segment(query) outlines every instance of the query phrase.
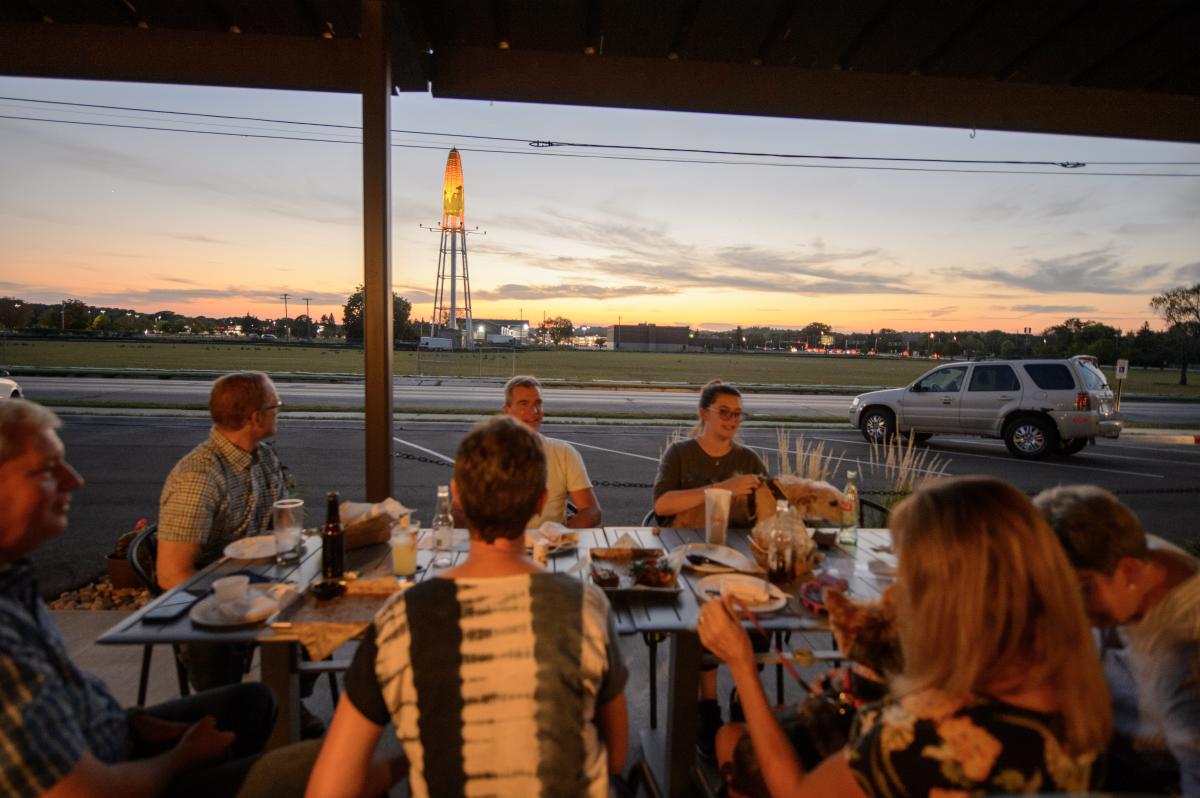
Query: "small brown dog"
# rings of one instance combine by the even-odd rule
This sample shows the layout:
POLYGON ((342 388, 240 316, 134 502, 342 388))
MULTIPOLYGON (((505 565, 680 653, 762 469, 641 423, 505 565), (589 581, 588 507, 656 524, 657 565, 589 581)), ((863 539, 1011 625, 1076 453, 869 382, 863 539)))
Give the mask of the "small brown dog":
MULTIPOLYGON (((774 517, 777 499, 786 499, 791 506, 799 508, 806 519, 816 519, 832 523, 840 523, 840 503, 844 495, 839 490, 828 483, 789 475, 763 478, 753 494, 753 504, 748 496, 736 496, 731 499, 730 519, 748 518, 751 525, 774 517)), ((675 528, 705 528, 705 506, 701 504, 676 515, 670 525, 675 528)))
POLYGON ((896 610, 891 587, 884 591, 879 600, 870 602, 855 601, 847 597, 839 590, 831 588, 823 594, 833 633, 839 649, 851 660, 874 671, 882 681, 902 671, 903 661, 898 636, 896 610))

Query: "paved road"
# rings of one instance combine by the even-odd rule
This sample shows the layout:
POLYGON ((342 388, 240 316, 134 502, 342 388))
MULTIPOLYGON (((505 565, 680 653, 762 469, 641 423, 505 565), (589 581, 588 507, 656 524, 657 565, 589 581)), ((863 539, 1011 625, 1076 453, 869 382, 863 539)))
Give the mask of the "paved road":
MULTIPOLYGON (((211 385, 210 381, 126 379, 22 377, 22 388, 30 399, 79 400, 112 402, 205 403, 211 385)), ((572 411, 654 413, 690 413, 696 409, 696 392, 549 388, 545 392, 547 412, 572 411)), ((395 381, 394 400, 397 407, 494 409, 503 403, 499 384, 480 384, 470 381, 430 379, 423 380, 403 379, 395 381)), ((847 418, 849 396, 755 393, 745 397, 749 412, 770 415, 792 415, 826 417, 841 421, 847 418)), ((340 384, 289 382, 279 384, 281 397, 289 404, 355 407, 363 404, 363 387, 361 383, 340 384)), ((1200 424, 1200 403, 1124 401, 1121 411, 1128 421, 1160 424, 1165 427, 1200 424)))
MULTIPOLYGON (((102 559, 118 533, 142 517, 155 518, 162 481, 173 464, 208 433, 206 419, 67 416, 62 434, 69 458, 89 483, 76 494, 69 531, 36 553, 44 595, 51 596, 89 580, 102 570, 102 559)), ((1194 476, 1200 472, 1200 446, 1147 445, 1132 439, 1101 443, 1066 461, 1025 462, 1012 459, 999 441, 948 437, 933 440, 928 451, 948 461, 948 474, 991 473, 1031 492, 1061 483, 1092 482, 1119 492, 1152 531, 1179 542, 1198 537, 1195 518, 1200 515, 1200 492, 1194 476)), ((672 433, 666 428, 548 425, 545 432, 576 444, 585 458, 608 524, 638 524, 650 505, 650 488, 661 451, 672 433)), ((308 507, 320 509, 325 490, 339 490, 345 498, 363 498, 363 426, 360 422, 283 419, 276 447, 297 478, 308 507)), ((442 457, 451 457, 469 423, 400 422, 395 429, 396 474, 394 494, 429 523, 437 484, 447 483, 451 469, 442 457)), ((835 459, 838 483, 846 466, 862 469, 866 491, 882 488, 882 479, 868 466, 868 447, 856 431, 810 431, 806 440, 823 443, 835 459)), ((760 449, 773 470, 778 467, 774 429, 744 429, 743 441, 760 449)))

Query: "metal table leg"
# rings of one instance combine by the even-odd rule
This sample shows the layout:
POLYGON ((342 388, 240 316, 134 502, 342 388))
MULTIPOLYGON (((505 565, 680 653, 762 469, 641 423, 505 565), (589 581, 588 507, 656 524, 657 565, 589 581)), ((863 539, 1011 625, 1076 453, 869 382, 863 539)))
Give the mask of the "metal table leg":
POLYGON ((278 718, 267 744, 268 749, 274 749, 299 740, 300 692, 298 668, 298 645, 294 642, 263 642, 260 647, 262 682, 272 689, 278 705, 278 718))
POLYGON ((675 798, 690 796, 690 778, 696 755, 696 727, 698 716, 699 667, 703 651, 697 634, 692 631, 671 633, 669 649, 669 678, 665 729, 644 730, 641 736, 644 756, 651 768, 663 794, 675 798))

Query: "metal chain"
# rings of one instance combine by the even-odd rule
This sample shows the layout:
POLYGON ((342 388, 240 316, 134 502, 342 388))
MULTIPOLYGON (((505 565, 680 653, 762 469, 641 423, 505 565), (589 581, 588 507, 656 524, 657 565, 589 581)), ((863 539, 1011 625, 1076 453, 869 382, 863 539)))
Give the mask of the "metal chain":
MULTIPOLYGON (((1153 488, 1147 487, 1113 491, 1118 496, 1156 496, 1156 494, 1169 494, 1200 493, 1200 487, 1175 487, 1153 488)), ((406 451, 391 452, 402 460, 410 460, 420 463, 425 463, 446 468, 454 467, 454 463, 422 455, 413 455, 406 451)), ((655 486, 649 482, 622 482, 604 479, 593 479, 592 486, 599 487, 651 488, 655 486)), ((906 491, 859 491, 859 496, 909 496, 906 491)), ((1037 491, 1031 491, 1029 496, 1036 496, 1037 491)))
POLYGON ((627 488, 642 488, 649 489, 654 487, 653 484, 645 483, 626 482, 602 480, 592 480, 592 485, 598 487, 627 488))
POLYGON ((398 458, 420 462, 451 468, 453 467, 453 463, 448 461, 428 457, 420 455, 412 454, 405 452, 395 451, 394 456, 398 458))

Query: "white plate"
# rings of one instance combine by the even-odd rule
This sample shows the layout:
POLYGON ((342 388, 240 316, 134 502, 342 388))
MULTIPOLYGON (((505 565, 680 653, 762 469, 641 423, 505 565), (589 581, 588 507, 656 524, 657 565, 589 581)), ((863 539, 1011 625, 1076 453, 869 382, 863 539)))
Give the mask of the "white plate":
POLYGON ((728 546, 704 543, 694 543, 682 545, 682 551, 679 556, 682 566, 696 572, 709 574, 728 573, 738 571, 753 573, 762 573, 761 569, 754 560, 728 546), (722 565, 695 564, 687 560, 687 554, 698 554, 723 563, 722 565))
POLYGON ((898 575, 898 564, 882 559, 868 561, 868 568, 873 575, 881 577, 894 578, 898 575))
POLYGON ((276 556, 276 545, 273 535, 260 535, 236 540, 227 545, 223 552, 225 556, 235 559, 257 559, 276 556))
POLYGON ((769 590, 770 598, 767 602, 760 604, 746 604, 748 609, 757 614, 773 612, 783 608, 787 605, 788 597, 782 590, 766 581, 740 574, 725 573, 727 574, 715 574, 704 577, 696 582, 696 588, 699 594, 706 600, 720 598, 721 586, 725 580, 731 579, 762 582, 769 590))
POLYGON ((242 626, 256 623, 265 619, 280 609, 279 601, 267 593, 268 585, 250 585, 246 598, 238 602, 233 610, 222 609, 215 594, 210 594, 195 604, 190 611, 189 615, 194 624, 203 626, 216 627, 242 626))

